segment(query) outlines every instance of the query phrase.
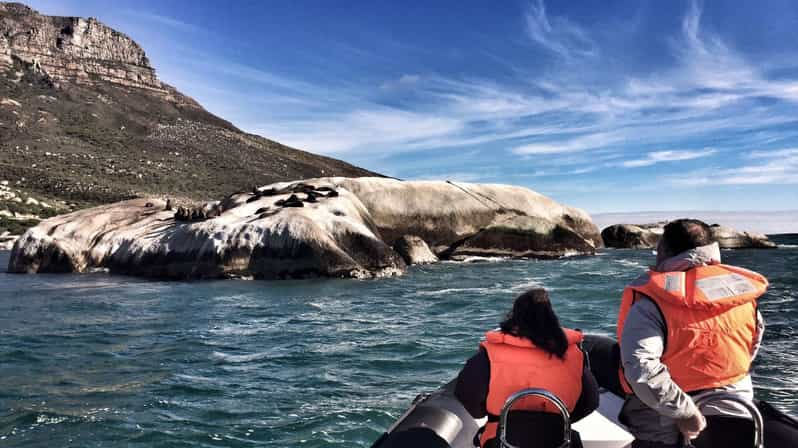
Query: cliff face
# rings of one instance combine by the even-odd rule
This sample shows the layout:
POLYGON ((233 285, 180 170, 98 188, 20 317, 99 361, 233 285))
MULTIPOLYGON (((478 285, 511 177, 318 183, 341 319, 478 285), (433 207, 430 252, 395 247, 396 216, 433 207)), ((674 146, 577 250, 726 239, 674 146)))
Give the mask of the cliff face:
MULTIPOLYGON (((165 196, 186 201, 205 200, 235 191, 248 191, 255 185, 306 178, 330 176, 372 176, 376 174, 341 161, 291 148, 260 136, 245 133, 223 119, 210 113, 192 99, 159 80, 143 49, 126 35, 110 28, 95 19, 45 16, 19 3, 0 3, 0 180, 21 195, 35 197, 59 208, 73 209, 138 197, 165 196)), ((0 198, 0 211, 22 215, 41 215, 21 204, 0 198)), ((12 228, 0 220, 0 234, 12 228)))
POLYGON ((106 26, 93 18, 55 17, 41 15, 24 5, 16 3, 0 4, 0 55, 4 55, 5 64, 9 66, 17 59, 26 65, 41 70, 56 82, 68 81, 88 85, 101 81, 124 86, 148 89, 166 94, 167 91, 158 79, 142 48, 127 36, 106 26))

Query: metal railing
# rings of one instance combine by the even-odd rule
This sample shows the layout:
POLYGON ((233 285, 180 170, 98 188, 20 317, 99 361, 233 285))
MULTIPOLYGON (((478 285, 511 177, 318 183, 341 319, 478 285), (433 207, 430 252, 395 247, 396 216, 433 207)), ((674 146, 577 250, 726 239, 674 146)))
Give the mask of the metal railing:
POLYGON ((554 394, 544 389, 534 388, 522 390, 510 396, 506 401, 500 413, 497 431, 501 448, 520 448, 510 443, 507 439, 507 419, 513 405, 519 400, 525 397, 531 396, 535 396, 543 398, 553 403, 561 415, 563 420, 563 443, 556 448, 568 448, 571 444, 571 431, 570 414, 565 404, 554 394))
MULTIPOLYGON (((700 410, 702 406, 717 400, 732 401, 743 406, 752 417, 754 426, 754 448, 764 448, 764 424, 762 416, 755 404, 751 401, 744 398, 738 395, 723 391, 709 392, 697 395, 694 399, 696 405, 700 410)), ((686 447, 693 447, 691 441, 686 439, 683 446, 686 447)))

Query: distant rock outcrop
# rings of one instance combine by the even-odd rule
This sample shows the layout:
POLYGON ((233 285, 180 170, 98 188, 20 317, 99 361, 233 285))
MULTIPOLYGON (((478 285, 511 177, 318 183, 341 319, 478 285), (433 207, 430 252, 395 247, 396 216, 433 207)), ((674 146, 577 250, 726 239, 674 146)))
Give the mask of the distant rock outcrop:
MULTIPOLYGON (((617 224, 604 228, 600 234, 606 247, 619 248, 633 248, 640 249, 656 247, 667 222, 637 225, 629 224, 617 224)), ((721 248, 726 249, 755 248, 775 248, 778 246, 769 240, 766 235, 753 232, 739 231, 730 227, 712 223, 710 227, 713 239, 718 242, 721 248)))
POLYGON ((619 224, 608 226, 601 231, 601 235, 605 246, 612 248, 632 248, 639 249, 656 247, 659 239, 662 234, 665 223, 658 223, 654 224, 644 224, 640 225, 628 224, 619 224))
POLYGON ((770 249, 777 248, 776 244, 768 239, 766 235, 754 232, 740 231, 734 229, 730 227, 724 226, 714 223, 711 227, 713 237, 719 244, 721 248, 733 249, 740 248, 759 248, 770 249))
POLYGON ((382 178, 322 178, 273 185, 233 195, 190 212, 166 211, 164 200, 134 200, 92 208, 48 219, 26 232, 16 243, 9 262, 9 272, 82 272, 92 268, 106 268, 115 273, 168 278, 213 278, 235 276, 278 278, 313 276, 362 277, 389 275, 402 272, 407 263, 393 247, 409 246, 406 256, 409 262, 433 261, 423 246, 442 248, 441 257, 448 258, 470 255, 541 257, 593 254, 601 239, 589 216, 581 210, 567 207, 528 189, 513 186, 438 182, 407 182, 382 178))

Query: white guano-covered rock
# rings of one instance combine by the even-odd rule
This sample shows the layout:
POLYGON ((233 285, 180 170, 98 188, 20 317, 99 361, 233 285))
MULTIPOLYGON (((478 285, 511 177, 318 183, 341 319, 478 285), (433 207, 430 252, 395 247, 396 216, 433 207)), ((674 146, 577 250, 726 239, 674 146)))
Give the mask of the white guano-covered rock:
POLYGON ((545 252, 546 257, 577 253, 592 254, 601 239, 588 215, 525 188, 504 185, 454 184, 442 181, 410 182, 381 178, 323 178, 274 184, 190 209, 166 210, 165 201, 139 199, 97 207, 47 219, 25 233, 15 244, 9 263, 10 272, 81 272, 101 267, 117 273, 164 278, 213 278, 226 277, 285 278, 310 276, 365 277, 401 274, 407 264, 392 247, 402 236, 413 235, 451 255, 464 246, 486 255, 534 256, 545 252), (502 247, 491 248, 491 241, 498 241, 502 247))

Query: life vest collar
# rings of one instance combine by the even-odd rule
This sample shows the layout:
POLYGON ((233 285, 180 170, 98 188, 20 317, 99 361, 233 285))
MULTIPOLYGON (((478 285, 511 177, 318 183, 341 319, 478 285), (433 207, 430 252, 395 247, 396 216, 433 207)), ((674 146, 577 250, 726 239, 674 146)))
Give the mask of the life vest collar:
MULTIPOLYGON (((505 333, 499 330, 494 330, 486 333, 485 338, 487 342, 497 344, 505 344, 519 347, 532 348, 536 348, 533 342, 526 338, 505 333)), ((581 343, 584 337, 582 333, 579 331, 563 328, 569 345, 581 343)))
POLYGON ((647 284, 632 284, 631 288, 650 297, 654 296, 663 301, 672 305, 694 309, 729 309, 742 304, 752 302, 764 293, 768 285, 767 280, 759 274, 737 267, 720 264, 699 266, 686 271, 664 272, 649 271, 647 284))

